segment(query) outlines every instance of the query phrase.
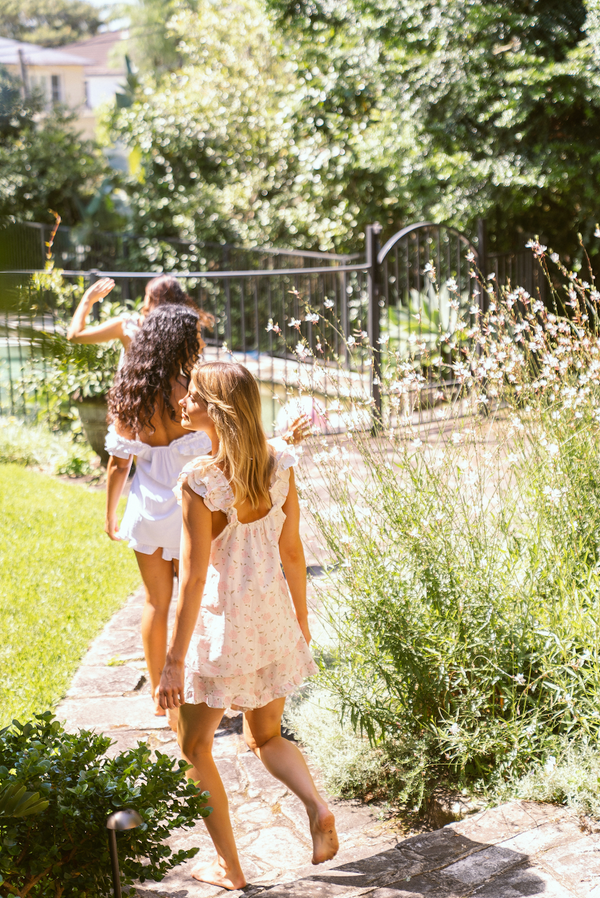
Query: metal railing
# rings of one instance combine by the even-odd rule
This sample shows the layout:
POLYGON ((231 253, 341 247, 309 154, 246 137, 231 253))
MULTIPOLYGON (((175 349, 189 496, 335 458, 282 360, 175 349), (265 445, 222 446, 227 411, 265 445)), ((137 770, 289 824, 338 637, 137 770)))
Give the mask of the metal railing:
MULTIPOLYGON (((381 415, 386 401, 380 386, 382 360, 389 349, 397 359, 427 350, 422 369, 425 379, 413 407, 419 417, 423 408, 446 400, 454 388, 453 367, 467 338, 458 323, 473 321, 473 266, 486 273, 492 261, 497 264, 496 283, 522 283, 532 293, 543 286, 531 259, 519 261, 516 254, 485 256, 485 240, 481 250, 457 229, 424 221, 403 229, 379 247, 380 226, 367 227, 364 257, 289 250, 236 249, 239 258, 251 258, 254 264, 245 269, 180 267, 172 271, 202 308, 214 315, 215 329, 205 332, 208 358, 233 357, 247 365, 260 381, 269 411, 265 422, 271 427, 281 404, 291 395, 309 387, 327 405, 339 408, 338 422, 341 427, 352 395, 381 415)), ((47 365, 52 351, 52 334, 64 327, 64 315, 58 316, 53 294, 32 288, 31 269, 0 271, 0 414, 25 415, 36 407, 21 388, 21 376, 26 367, 47 365), (31 338, 45 333, 49 338, 31 338)), ((63 270, 64 279, 80 279, 82 289, 99 275, 114 277, 117 285, 112 295, 127 306, 143 295, 145 284, 158 271, 115 268, 63 270)), ((485 309, 486 294, 482 291, 477 302, 485 309)))

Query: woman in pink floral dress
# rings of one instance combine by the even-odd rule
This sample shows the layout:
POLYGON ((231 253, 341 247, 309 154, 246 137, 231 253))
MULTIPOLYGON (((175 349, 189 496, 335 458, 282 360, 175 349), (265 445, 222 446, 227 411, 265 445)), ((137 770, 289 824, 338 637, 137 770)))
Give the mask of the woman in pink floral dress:
POLYGON ((183 512, 179 599, 175 628, 158 692, 162 708, 179 708, 179 740, 183 754, 193 766, 191 777, 210 793, 213 810, 206 823, 218 854, 215 862, 193 869, 194 878, 230 889, 239 889, 247 884, 240 864, 229 816, 227 797, 212 757, 212 739, 227 706, 244 711, 245 742, 270 771, 304 802, 313 841, 313 864, 333 858, 338 849, 334 817, 317 790, 299 748, 280 735, 285 696, 316 670, 309 648, 310 637, 306 600, 306 566, 299 534, 299 507, 293 473, 296 457, 290 447, 277 452, 268 445, 261 423, 260 393, 256 381, 244 366, 218 361, 195 367, 186 397, 181 402, 183 427, 207 433, 213 454, 197 458, 183 469, 179 482, 183 512))

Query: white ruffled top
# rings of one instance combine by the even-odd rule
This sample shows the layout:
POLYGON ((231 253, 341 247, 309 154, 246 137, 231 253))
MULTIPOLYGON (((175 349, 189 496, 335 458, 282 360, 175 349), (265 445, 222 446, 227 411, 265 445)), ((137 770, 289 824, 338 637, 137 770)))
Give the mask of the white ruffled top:
POLYGON ((204 501, 209 510, 225 512, 228 522, 221 534, 212 541, 209 568, 199 614, 186 659, 186 700, 206 701, 213 706, 224 706, 212 702, 214 688, 203 685, 201 694, 194 699, 193 678, 235 678, 263 668, 291 655, 301 640, 307 657, 302 662, 302 675, 313 672, 315 668, 298 624, 281 566, 279 551, 279 540, 285 519, 283 508, 289 490, 290 466, 297 464, 297 455, 287 446, 276 454, 270 489, 272 507, 264 517, 251 523, 239 522, 233 492, 224 474, 210 458, 198 458, 183 469, 175 492, 180 502, 182 485, 185 481, 204 501))
POLYGON ((119 531, 122 538, 127 539, 130 547, 144 554, 153 554, 158 547, 163 549, 162 557, 168 560, 179 557, 179 549, 182 521, 181 510, 173 493, 179 475, 185 465, 200 454, 211 452, 210 438, 203 432, 191 432, 173 441, 167 446, 153 447, 137 439, 128 439, 117 434, 114 425, 110 425, 105 442, 106 451, 111 455, 120 458, 136 457, 136 472, 132 481, 126 509, 119 531))

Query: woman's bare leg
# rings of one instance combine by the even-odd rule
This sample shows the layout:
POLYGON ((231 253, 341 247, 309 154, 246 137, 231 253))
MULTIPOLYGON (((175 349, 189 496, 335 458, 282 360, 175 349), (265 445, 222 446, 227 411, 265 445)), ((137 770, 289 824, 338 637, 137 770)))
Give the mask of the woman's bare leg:
MULTIPOLYGON (((146 596, 146 600, 142 614, 142 635, 145 657, 148 669, 153 699, 159 684, 161 673, 166 659, 167 641, 168 613, 173 591, 173 575, 177 573, 176 562, 163 560, 162 549, 158 548, 151 556, 135 551, 136 557, 144 585, 146 596)), ((155 703, 156 713, 161 715, 165 713, 155 703)))
POLYGON ((246 881, 240 863, 229 814, 228 799, 212 755, 213 738, 225 709, 214 709, 202 704, 183 704, 179 710, 178 738, 182 753, 193 768, 188 775, 198 783, 200 790, 210 792, 210 805, 213 809, 205 822, 217 853, 217 859, 209 865, 199 864, 193 868, 192 875, 195 879, 217 885, 230 890, 244 888, 246 881))
POLYGON ((246 712, 244 716, 244 736, 247 744, 272 775, 284 783, 304 804, 308 814, 313 844, 312 864, 318 864, 335 857, 339 847, 334 816, 317 790, 302 754, 295 744, 281 736, 281 719, 285 702, 285 697, 274 701, 261 708, 246 712))

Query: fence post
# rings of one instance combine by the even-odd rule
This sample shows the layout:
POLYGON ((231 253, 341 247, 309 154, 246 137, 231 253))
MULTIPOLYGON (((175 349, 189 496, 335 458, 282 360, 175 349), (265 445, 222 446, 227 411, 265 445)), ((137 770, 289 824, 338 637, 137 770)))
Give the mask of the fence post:
POLYGON ((380 268, 378 259, 379 247, 379 238, 382 228, 378 222, 366 227, 366 252, 368 291, 368 319, 367 328, 369 340, 372 349, 371 394, 374 412, 373 431, 375 432, 382 419, 381 381, 380 340, 380 319, 381 313, 379 297, 380 293, 380 268))

